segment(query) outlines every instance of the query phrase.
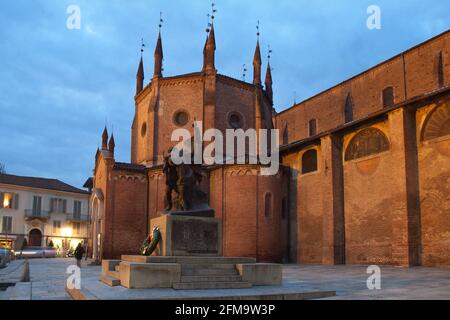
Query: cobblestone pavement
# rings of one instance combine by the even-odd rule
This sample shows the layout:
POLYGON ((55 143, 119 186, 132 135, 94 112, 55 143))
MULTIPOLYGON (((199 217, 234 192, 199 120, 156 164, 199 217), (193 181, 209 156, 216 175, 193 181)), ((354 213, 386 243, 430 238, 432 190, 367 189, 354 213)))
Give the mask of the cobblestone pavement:
MULTIPOLYGON (((285 286, 300 286, 304 292, 319 291, 336 291, 338 296, 328 299, 350 299, 354 300, 381 299, 427 299, 450 300, 450 268, 427 268, 423 267, 411 268, 401 268, 386 266, 381 266, 381 290, 368 290, 366 282, 369 276, 366 266, 332 266, 310 265, 285 265, 283 272, 283 281, 285 286)), ((33 300, 63 300, 70 299, 64 288, 67 277, 66 271, 69 266, 75 264, 75 259, 39 259, 30 261, 31 295, 33 300)), ((94 286, 106 292, 115 291, 97 281, 101 271, 100 266, 88 266, 83 260, 82 281, 89 281, 89 286, 94 286)), ((0 269, 0 278, 3 282, 7 278, 6 269, 0 269)), ((117 289, 126 295, 132 295, 130 290, 117 289)), ((0 300, 4 293, 0 292, 0 300)), ((173 289, 174 296, 178 293, 173 289)), ((153 294, 157 294, 156 290, 153 294)))

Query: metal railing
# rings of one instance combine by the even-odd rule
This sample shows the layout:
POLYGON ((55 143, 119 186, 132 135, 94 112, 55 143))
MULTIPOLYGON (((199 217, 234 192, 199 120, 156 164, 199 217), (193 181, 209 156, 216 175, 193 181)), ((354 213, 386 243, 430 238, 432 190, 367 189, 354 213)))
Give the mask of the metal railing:
POLYGON ((49 218, 50 214, 48 211, 39 210, 41 211, 39 211, 31 209, 27 209, 26 211, 25 209, 25 217, 28 218, 42 218, 46 219, 49 218))

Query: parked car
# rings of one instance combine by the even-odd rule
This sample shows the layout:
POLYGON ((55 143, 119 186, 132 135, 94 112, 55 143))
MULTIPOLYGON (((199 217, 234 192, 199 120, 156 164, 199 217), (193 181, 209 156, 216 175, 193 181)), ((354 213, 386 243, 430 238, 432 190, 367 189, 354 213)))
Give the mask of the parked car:
POLYGON ((45 247, 43 248, 44 254, 44 258, 56 258, 57 256, 57 250, 53 247, 45 247))
POLYGON ((22 250, 16 252, 15 255, 17 258, 29 259, 36 258, 56 258, 58 252, 55 248, 51 247, 26 247, 22 250))
POLYGON ((26 259, 39 258, 44 258, 44 248, 42 247, 27 247, 22 250, 18 251, 15 252, 15 256, 18 258, 26 259))
POLYGON ((11 260, 12 256, 12 252, 10 249, 4 248, 0 248, 0 267, 5 267, 11 260))

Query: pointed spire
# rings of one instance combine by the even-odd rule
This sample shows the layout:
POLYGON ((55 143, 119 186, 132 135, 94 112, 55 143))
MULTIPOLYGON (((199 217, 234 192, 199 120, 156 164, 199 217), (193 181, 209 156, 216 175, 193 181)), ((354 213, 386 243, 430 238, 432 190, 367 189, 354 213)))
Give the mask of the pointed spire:
POLYGON ((113 155, 114 155, 115 145, 115 143, 114 134, 112 134, 110 139, 109 142, 109 150, 112 154, 113 155))
POLYGON ((211 29, 209 33, 205 44, 204 53, 204 71, 208 70, 209 71, 215 71, 215 54, 216 46, 215 35, 214 26, 212 23, 211 28, 211 29))
POLYGON ((261 61, 261 57, 259 41, 258 39, 256 47, 253 61, 254 71, 254 79, 253 83, 256 85, 261 85, 261 67, 262 63, 261 61))
POLYGON ((162 45, 161 32, 159 32, 156 46, 154 56, 155 60, 154 65, 154 77, 162 77, 163 65, 163 50, 162 45))
POLYGON ((144 84, 144 80, 145 76, 144 75, 144 69, 143 58, 141 55, 141 57, 137 73, 136 78, 136 95, 138 95, 143 89, 144 84))
POLYGON ((209 35, 207 35, 203 51, 203 71, 207 70, 206 69, 207 53, 207 46, 209 35))
POLYGON ((214 25, 212 24, 210 33, 209 34, 207 45, 207 48, 214 48, 212 49, 216 50, 216 45, 215 36, 214 25))
POLYGON ((107 150, 108 146, 108 131, 106 126, 105 126, 102 136, 102 150, 107 150))
POLYGON ((266 93, 271 102, 273 101, 273 92, 272 83, 273 85, 272 76, 270 62, 268 62, 266 74, 265 81, 265 87, 266 93))

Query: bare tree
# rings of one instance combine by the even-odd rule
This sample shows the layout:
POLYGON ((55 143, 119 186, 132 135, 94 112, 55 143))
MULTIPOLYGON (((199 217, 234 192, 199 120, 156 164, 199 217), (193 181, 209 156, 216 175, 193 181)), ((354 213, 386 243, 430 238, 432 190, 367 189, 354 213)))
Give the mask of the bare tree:
POLYGON ((0 174, 6 174, 6 168, 5 164, 1 163, 0 164, 0 174))

